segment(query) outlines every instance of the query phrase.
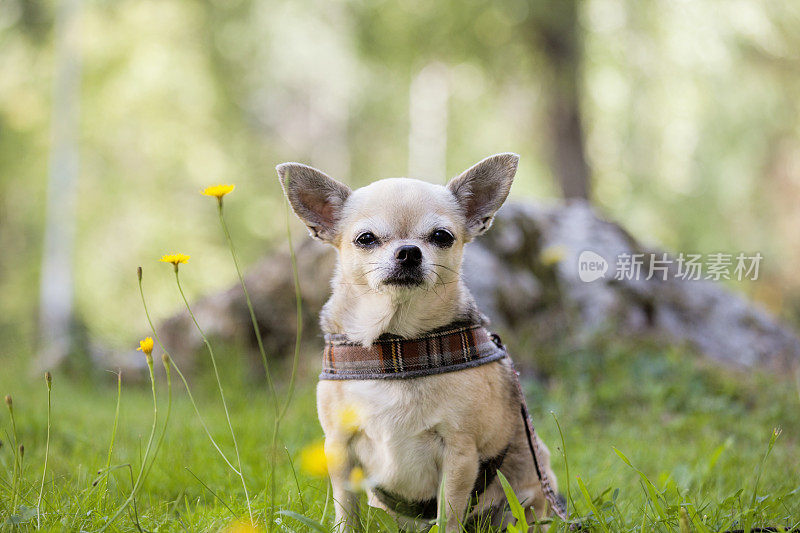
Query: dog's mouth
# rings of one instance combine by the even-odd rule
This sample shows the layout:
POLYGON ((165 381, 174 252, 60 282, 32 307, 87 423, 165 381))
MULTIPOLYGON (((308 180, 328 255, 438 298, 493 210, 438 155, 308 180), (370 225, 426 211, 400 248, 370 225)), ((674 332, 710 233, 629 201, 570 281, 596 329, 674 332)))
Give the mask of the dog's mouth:
POLYGON ((382 280, 382 283, 386 285, 398 287, 415 287, 423 285, 425 282, 425 278, 423 270, 418 267, 413 268, 404 268, 396 269, 390 273, 387 277, 382 280))

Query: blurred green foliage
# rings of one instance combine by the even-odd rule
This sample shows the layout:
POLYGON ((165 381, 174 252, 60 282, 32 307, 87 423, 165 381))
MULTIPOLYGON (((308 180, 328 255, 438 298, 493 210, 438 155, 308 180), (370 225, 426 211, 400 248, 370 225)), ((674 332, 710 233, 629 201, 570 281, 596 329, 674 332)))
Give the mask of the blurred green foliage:
MULTIPOLYGON (((196 295, 233 283, 235 277, 215 219, 213 203, 196 193, 209 183, 234 182, 238 187, 228 201, 230 224, 246 264, 283 241, 284 211, 273 166, 288 159, 311 163, 354 185, 407 172, 410 82, 430 62, 445 64, 449 86, 446 171, 451 176, 491 152, 514 150, 524 156, 513 194, 518 198, 549 198, 558 194, 547 159, 546 86, 550 79, 533 27, 555 4, 523 1, 307 1, 89 0, 81 3, 78 38, 82 65, 78 223, 75 278, 78 311, 94 335, 114 343, 146 329, 135 294, 135 266, 143 265, 156 316, 166 316, 179 305, 167 267, 155 263, 160 254, 176 250, 193 255, 185 279, 187 291, 196 295)), ((583 49, 581 104, 595 203, 645 241, 688 252, 761 251, 765 257, 763 280, 741 288, 774 309, 789 314, 800 307, 794 269, 800 258, 797 199, 800 187, 800 4, 754 0, 674 2, 623 0, 585 0, 577 10, 583 49)), ((56 1, 5 0, 0 7, 0 254, 0 330, 11 355, 26 353, 33 335, 47 183, 56 1)))

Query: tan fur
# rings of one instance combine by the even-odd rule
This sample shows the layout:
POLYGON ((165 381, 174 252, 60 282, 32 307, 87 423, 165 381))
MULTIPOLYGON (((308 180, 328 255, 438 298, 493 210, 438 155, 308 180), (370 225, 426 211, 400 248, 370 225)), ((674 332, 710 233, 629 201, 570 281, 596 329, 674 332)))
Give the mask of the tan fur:
MULTIPOLYGON (((459 319, 483 320, 459 276, 464 244, 490 227, 492 216, 507 195, 516 167, 516 155, 503 154, 484 160, 444 187, 406 178, 383 179, 353 192, 314 169, 293 163, 277 167, 294 210, 308 225, 313 235, 336 246, 340 260, 332 282, 333 295, 323 309, 321 324, 326 333, 344 333, 353 341, 368 345, 385 333, 411 338, 459 319), (383 283, 393 264, 395 250, 403 244, 414 244, 422 250, 423 284, 406 288, 383 283), (447 228, 457 239, 449 248, 436 247, 427 237, 436 228, 447 228), (365 251, 353 242, 365 230, 380 237, 381 246, 365 251), (294 172, 295 183, 287 182, 284 176, 294 172), (335 202, 325 201, 335 190, 335 202), (324 209, 323 216, 313 213, 324 209)), ((326 436, 326 448, 348 449, 346 465, 330 464, 337 522, 348 529, 358 529, 357 496, 348 493, 347 477, 353 464, 362 466, 370 482, 413 502, 436 497, 442 475, 449 531, 458 531, 466 516, 469 499, 481 460, 494 457, 509 446, 500 470, 507 476, 518 497, 542 517, 546 506, 527 443, 513 371, 504 360, 461 371, 406 380, 320 381, 317 390, 318 416, 326 436), (361 426, 355 436, 340 428, 339 412, 356 405, 361 426)), ((483 494, 471 517, 501 508, 505 498, 496 478, 483 494)), ((369 505, 383 506, 369 489, 369 505)), ((508 519, 501 513, 491 517, 497 525, 508 519)), ((554 481, 548 458, 542 466, 554 481)), ((404 517, 397 517, 409 525, 421 526, 404 517)))

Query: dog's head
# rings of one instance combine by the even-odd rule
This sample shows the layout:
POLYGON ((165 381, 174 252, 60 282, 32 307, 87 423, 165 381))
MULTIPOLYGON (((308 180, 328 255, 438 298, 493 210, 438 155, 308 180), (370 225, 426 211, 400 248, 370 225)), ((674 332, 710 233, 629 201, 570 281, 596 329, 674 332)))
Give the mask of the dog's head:
POLYGON ((295 213, 307 225, 312 236, 338 248, 341 272, 346 282, 369 287, 372 291, 389 292, 424 288, 458 281, 464 244, 489 229, 495 214, 507 197, 516 171, 519 157, 511 153, 503 153, 483 160, 443 186, 406 178, 382 179, 355 191, 314 168, 298 163, 286 163, 276 166, 285 193, 295 213))

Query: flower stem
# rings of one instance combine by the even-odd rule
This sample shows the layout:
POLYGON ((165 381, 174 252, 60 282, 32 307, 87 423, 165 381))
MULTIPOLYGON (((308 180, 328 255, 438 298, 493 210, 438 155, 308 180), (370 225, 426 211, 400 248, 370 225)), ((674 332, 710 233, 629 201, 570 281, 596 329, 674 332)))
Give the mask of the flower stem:
POLYGON ((285 403, 279 415, 279 420, 284 417, 289 407, 294 394, 296 373, 298 365, 303 326, 302 301, 296 255, 293 246, 290 226, 289 221, 289 212, 288 205, 285 201, 286 233, 289 249, 292 268, 294 288, 296 304, 296 335, 291 376, 285 403))
POLYGON ((179 272, 177 265, 175 267, 175 275, 177 286, 183 300, 191 318, 196 328, 200 334, 210 354, 220 396, 233 442, 237 463, 239 476, 243 486, 247 503, 249 516, 252 524, 254 519, 248 491, 245 480, 243 475, 242 466, 238 444, 233 427, 224 394, 223 388, 218 369, 215 356, 211 345, 193 313, 180 283, 179 272))
MULTIPOLYGON (((224 217, 223 200, 219 196, 217 205, 220 224, 229 247, 237 275, 244 294, 250 317, 252 326, 257 342, 270 392, 272 397, 275 412, 274 417, 275 422, 271 438, 271 446, 267 451, 270 468, 268 475, 271 480, 274 476, 275 464, 277 459, 275 450, 277 437, 279 414, 279 404, 276 389, 272 378, 269 364, 263 344, 261 333, 249 293, 247 289, 229 229, 224 217)), ((270 490, 269 508, 267 512, 267 526, 268 532, 272 530, 273 519, 274 489, 270 490)))
POLYGON ((171 357, 165 352, 162 359, 166 374, 168 389, 168 402, 166 415, 164 424, 155 449, 152 460, 145 473, 145 477, 149 476, 149 473, 155 463, 155 459, 157 456, 164 440, 170 418, 172 402, 172 387, 170 365, 171 357))
POLYGON ((157 427, 158 412, 157 403, 157 397, 155 387, 155 381, 152 360, 148 354, 148 365, 153 402, 153 421, 150 433, 140 469, 132 488, 130 496, 126 500, 117 510, 115 513, 97 533, 101 533, 107 529, 133 501, 135 507, 135 497, 144 479, 144 474, 157 427))
POLYGON ((238 475, 240 475, 239 470, 232 464, 211 434, 209 429, 202 416, 186 379, 182 372, 168 352, 160 340, 153 323, 143 293, 142 281, 140 277, 139 282, 139 289, 142 302, 146 317, 151 329, 153 336, 164 354, 168 356, 171 364, 178 374, 185 387, 188 396, 198 418, 209 440, 228 466, 238 475))
POLYGON ((114 444, 118 425, 121 400, 121 393, 122 373, 120 369, 117 374, 117 397, 115 413, 111 437, 108 450, 106 466, 104 470, 105 474, 103 477, 103 486, 98 493, 97 504, 98 509, 99 509, 102 498, 105 494, 108 482, 107 475, 110 470, 114 444))
POLYGON ((277 441, 281 423, 288 410, 294 393, 296 372, 298 365, 303 323, 302 316, 302 301, 296 257, 292 243, 291 232, 289 222, 288 204, 284 204, 285 208, 287 240, 289 247, 293 276, 296 305, 296 337, 290 381, 285 402, 276 416, 274 424, 271 444, 272 456, 270 476, 270 506, 268 514, 270 527, 273 521, 274 502, 276 486, 277 441))
POLYGON ((14 448, 13 452, 14 458, 14 464, 12 482, 12 498, 11 496, 12 505, 10 515, 15 514, 17 501, 19 480, 21 476, 21 462, 19 454, 19 446, 18 437, 13 410, 13 407, 10 396, 6 396, 6 403, 9 411, 12 427, 12 433, 14 440, 14 448))
POLYGON ((328 512, 330 496, 331 488, 331 483, 329 479, 327 481, 325 499, 322 515, 320 522, 325 526, 326 522, 328 512))
POLYGON ((37 528, 41 528, 41 504, 48 463, 50 441, 51 423, 51 382, 50 373, 48 372, 45 376, 48 391, 47 410, 47 431, 45 455, 42 478, 37 503, 37 528))
POLYGON ((277 460, 277 442, 281 422, 289 408, 295 388, 295 381, 299 357, 300 343, 302 335, 302 299, 300 289, 296 258, 292 244, 288 215, 288 207, 286 211, 286 225, 293 275, 296 304, 297 322, 295 347, 291 375, 286 399, 282 406, 280 406, 264 348, 260 330, 250 296, 246 286, 229 229, 224 217, 223 202, 222 197, 218 197, 218 214, 221 226, 230 250, 234 264, 245 298, 267 378, 269 388, 273 398, 275 414, 270 450, 270 470, 269 474, 270 486, 270 494, 268 516, 268 529, 272 530, 275 489, 275 472, 277 460))
POLYGON ((221 226, 229 247, 236 271, 245 297, 251 320, 252 325, 257 342, 271 393, 275 402, 276 416, 278 412, 277 393, 271 375, 269 364, 264 347, 260 330, 250 296, 246 286, 235 249, 223 212, 223 204, 221 196, 218 200, 218 214, 221 226))

